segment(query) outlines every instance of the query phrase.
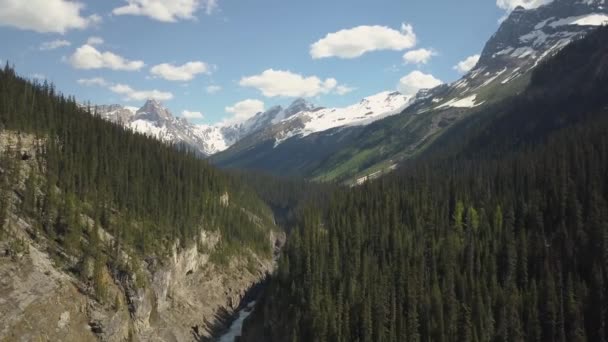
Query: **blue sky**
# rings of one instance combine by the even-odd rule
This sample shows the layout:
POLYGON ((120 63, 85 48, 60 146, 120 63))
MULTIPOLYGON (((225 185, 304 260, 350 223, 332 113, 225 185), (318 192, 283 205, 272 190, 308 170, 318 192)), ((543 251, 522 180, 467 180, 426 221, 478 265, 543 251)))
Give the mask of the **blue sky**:
POLYGON ((76 96, 78 100, 101 104, 117 103, 139 107, 148 96, 160 99, 177 115, 187 115, 194 123, 211 123, 245 118, 257 110, 278 104, 287 105, 296 97, 303 96, 321 106, 343 106, 357 102, 363 97, 387 90, 414 92, 417 87, 431 86, 440 81, 452 82, 461 74, 454 67, 466 58, 480 53, 486 40, 497 30, 499 19, 517 4, 535 6, 540 0, 475 0, 460 1, 442 0, 409 1, 401 0, 319 0, 297 1, 273 0, 78 0, 0 0, 0 60, 10 61, 23 76, 48 78, 64 93, 76 96), (409 64, 403 57, 408 51, 409 64))

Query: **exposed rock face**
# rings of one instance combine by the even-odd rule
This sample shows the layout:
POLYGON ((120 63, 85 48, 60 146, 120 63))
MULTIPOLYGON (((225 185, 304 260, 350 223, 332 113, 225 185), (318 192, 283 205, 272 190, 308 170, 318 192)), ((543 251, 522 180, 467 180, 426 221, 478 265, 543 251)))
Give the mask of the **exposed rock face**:
MULTIPOLYGON (((181 248, 179 242, 175 243, 169 256, 161 259, 148 258, 131 273, 107 268, 102 269, 103 283, 107 285, 105 300, 101 302, 95 299, 91 286, 75 276, 71 270, 77 265, 77 259, 69 256, 54 241, 48 240, 28 219, 16 215, 19 197, 16 190, 10 198, 12 206, 0 237, 0 327, 0 341, 125 341, 131 338, 135 341, 193 341, 195 336, 206 338, 217 320, 218 313, 230 314, 237 308, 248 289, 265 278, 275 268, 271 255, 261 257, 246 250, 239 256, 230 257, 225 264, 216 264, 211 259, 214 251, 223 239, 218 232, 201 229, 198 241, 187 248, 181 248)), ((9 134, 0 131, 0 151, 18 146, 32 157, 27 160, 15 157, 16 162, 21 163, 21 174, 16 189, 23 188, 29 170, 37 160, 32 136, 9 134)), ((101 243, 111 245, 114 237, 102 229, 99 234, 101 243)), ((268 243, 273 247, 282 235, 270 231, 268 243)), ((81 214, 83 224, 93 225, 91 219, 81 214)), ((130 260, 127 251, 121 251, 123 260, 130 260)))
MULTIPOLYGON (((192 341, 195 328, 199 336, 208 336, 220 312, 230 314, 236 310, 249 287, 263 280, 274 267, 273 260, 254 258, 253 269, 246 259, 235 258, 227 266, 219 266, 209 262, 209 253, 222 237, 214 233, 202 232, 200 244, 181 251, 175 248, 172 256, 154 271, 144 271, 147 285, 143 288, 135 288, 134 283, 126 278, 112 277, 107 273, 109 288, 109 303, 101 304, 86 294, 84 286, 80 281, 56 266, 47 253, 32 241, 28 241, 25 233, 21 236, 27 245, 27 251, 17 258, 4 256, 0 257, 0 314, 3 318, 3 323, 0 327, 0 341, 30 341, 40 339, 58 341, 125 341, 129 335, 143 341, 192 341)), ((25 221, 18 221, 11 226, 24 232, 32 229, 25 221)), ((5 246, 0 242, 0 251, 4 251, 5 246)), ((148 268, 155 268, 151 265, 144 266, 148 268)))
POLYGON ((135 110, 131 109, 118 105, 101 105, 95 107, 91 109, 93 113, 99 115, 105 119, 122 125, 127 125, 135 115, 135 110))
POLYGON ((228 265, 221 267, 210 263, 208 251, 212 250, 219 241, 221 237, 214 233, 202 232, 199 244, 180 252, 175 248, 171 257, 167 264, 150 274, 151 283, 148 290, 138 292, 133 300, 138 302, 137 308, 133 314, 136 319, 135 325, 139 335, 150 341, 174 339, 182 341, 191 339, 193 328, 197 327, 201 335, 207 335, 210 323, 214 323, 215 315, 222 310, 230 313, 237 309, 240 302, 249 287, 265 278, 266 274, 272 271, 273 265, 271 260, 256 259, 253 272, 247 269, 246 260, 234 259, 228 265))
POLYGON ((208 156, 224 150, 244 137, 261 130, 279 121, 290 117, 302 111, 311 110, 315 107, 304 99, 298 99, 285 109, 280 106, 275 106, 264 112, 257 113, 252 117, 242 122, 232 123, 221 123, 214 125, 196 125, 183 118, 173 116, 171 112, 160 102, 153 100, 148 100, 140 109, 118 105, 101 105, 90 108, 91 112, 107 120, 124 126, 136 132, 151 136, 164 142, 184 146, 194 150, 204 156, 208 156))
MULTIPOLYGON (((86 316, 88 299, 80 293, 70 277, 55 269, 47 254, 30 245, 25 254, 17 258, 0 257, 0 316, 2 320, 0 327, 0 341, 34 341, 38 340, 59 341, 97 341, 96 335, 88 329, 88 320, 86 316)), ((25 222, 18 222, 18 226, 24 226, 25 222)))

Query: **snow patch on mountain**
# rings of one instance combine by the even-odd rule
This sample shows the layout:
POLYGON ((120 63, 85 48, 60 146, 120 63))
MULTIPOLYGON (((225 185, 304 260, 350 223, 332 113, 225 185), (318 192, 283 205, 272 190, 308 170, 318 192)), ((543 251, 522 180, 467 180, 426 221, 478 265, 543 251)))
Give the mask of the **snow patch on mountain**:
POLYGON ((305 137, 311 134, 326 131, 338 127, 357 126, 366 125, 389 116, 397 114, 404 110, 410 102, 412 96, 404 95, 398 92, 393 92, 385 91, 363 99, 358 103, 347 107, 339 108, 316 108, 311 110, 303 111, 282 122, 287 128, 275 135, 275 147, 288 139, 295 137, 305 137), (291 126, 287 123, 293 123, 291 126))
POLYGON ((479 103, 476 103, 476 101, 477 95, 475 94, 468 97, 459 99, 453 99, 435 108, 435 109, 439 109, 448 107, 459 108, 471 108, 476 107, 484 103, 483 101, 479 103))
POLYGON ((264 112, 261 112, 242 122, 228 124, 224 123, 213 125, 195 125, 182 118, 175 118, 170 111, 159 102, 154 100, 147 101, 142 108, 124 107, 119 105, 101 106, 95 107, 93 112, 105 119, 122 125, 133 131, 150 136, 167 143, 184 145, 195 149, 205 156, 209 156, 227 149, 241 139, 249 135, 276 125, 283 127, 291 127, 290 122, 297 121, 302 130, 295 130, 289 129, 278 133, 277 140, 282 141, 293 136, 300 135, 304 136, 340 126, 365 125, 390 115, 396 114, 405 107, 410 97, 402 95, 396 92, 385 92, 363 99, 360 103, 344 108, 321 108, 316 106, 304 99, 297 99, 288 107, 275 106, 264 112))
POLYGON ((600 26, 608 24, 608 15, 599 13, 590 14, 579 16, 569 17, 557 20, 548 25, 554 28, 561 26, 569 25, 588 26, 600 26))

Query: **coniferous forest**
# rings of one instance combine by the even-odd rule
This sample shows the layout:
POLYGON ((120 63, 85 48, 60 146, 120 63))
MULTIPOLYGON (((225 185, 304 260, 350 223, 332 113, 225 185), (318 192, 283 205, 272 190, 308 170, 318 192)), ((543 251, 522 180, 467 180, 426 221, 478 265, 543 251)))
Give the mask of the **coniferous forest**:
MULTIPOLYGON (((258 199, 256 194, 236 178, 219 171, 193 153, 163 144, 150 137, 132 132, 91 114, 91 110, 78 105, 74 99, 58 93, 51 84, 33 83, 21 77, 8 64, 0 73, 0 125, 3 130, 34 135, 35 148, 44 160, 28 178, 29 190, 25 192, 28 216, 35 218, 41 231, 73 249, 81 248, 73 237, 89 233, 78 221, 78 213, 85 213, 118 239, 118 244, 132 248, 141 256, 167 253, 174 242, 179 241, 184 246, 194 243, 202 228, 208 230, 219 230, 222 235, 222 251, 235 254, 243 243, 260 252, 270 254, 267 231, 250 219, 251 212, 265 220, 264 227, 273 227, 270 210, 258 199), (220 199, 225 193, 236 206, 221 204, 220 199)), ((16 183, 19 170, 11 170, 18 164, 10 161, 21 158, 20 141, 13 141, 12 150, 4 154, 2 166, 10 171, 2 173, 5 194, 16 183)))
POLYGON ((570 45, 535 69, 524 92, 480 109, 480 113, 458 122, 418 157, 405 163, 393 173, 353 188, 332 184, 312 184, 303 180, 283 179, 247 171, 219 171, 195 154, 105 121, 54 89, 53 84, 32 82, 17 75, 8 64, 0 73, 0 132, 15 132, 15 139, 0 157, 0 240, 11 205, 17 203, 20 216, 29 219, 38 231, 69 254, 82 259, 94 257, 96 269, 121 259, 107 260, 98 249, 100 228, 114 236, 114 250, 127 249, 140 258, 167 257, 177 240, 184 247, 195 243, 202 229, 218 231, 222 238, 217 259, 249 249, 271 258, 268 230, 278 222, 289 234, 276 269, 246 326, 244 341, 608 341, 608 95, 608 28, 603 27, 570 45), (22 187, 17 185, 23 176, 17 161, 24 158, 20 134, 29 135, 40 160, 29 169, 22 187), (81 223, 84 215, 92 220, 94 229, 81 223))
POLYGON ((299 212, 297 227, 292 234, 263 304, 252 319, 250 341, 262 337, 274 341, 606 341, 608 337, 608 118, 608 77, 606 60, 608 29, 603 28, 562 51, 558 56, 537 69, 526 92, 486 110, 487 114, 465 121, 437 142, 424 157, 405 166, 395 174, 347 191, 335 191, 328 206, 310 205, 299 212))

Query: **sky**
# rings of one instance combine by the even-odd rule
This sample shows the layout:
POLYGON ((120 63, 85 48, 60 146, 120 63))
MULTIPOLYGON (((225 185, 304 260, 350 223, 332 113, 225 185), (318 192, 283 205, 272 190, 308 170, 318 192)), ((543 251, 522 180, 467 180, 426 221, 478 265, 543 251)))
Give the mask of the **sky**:
POLYGON ((0 0, 0 60, 11 64, 25 77, 50 80, 66 95, 74 95, 79 102, 97 104, 120 104, 139 107, 149 98, 160 100, 177 116, 182 116, 197 124, 235 123, 275 105, 287 105, 302 96, 321 107, 345 106, 382 91, 398 91, 413 95, 417 90, 455 81, 473 67, 487 40, 498 28, 501 19, 517 6, 536 7, 551 0, 418 0, 310 0, 304 1, 270 0, 0 0))

